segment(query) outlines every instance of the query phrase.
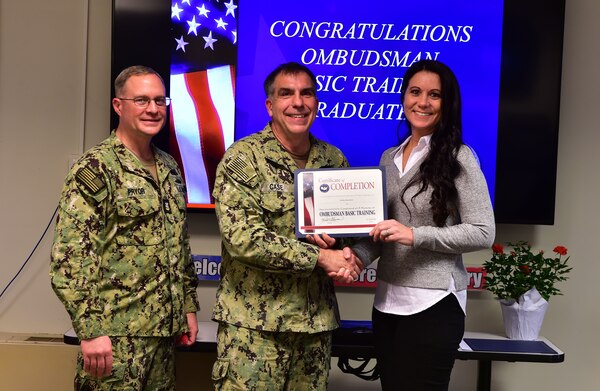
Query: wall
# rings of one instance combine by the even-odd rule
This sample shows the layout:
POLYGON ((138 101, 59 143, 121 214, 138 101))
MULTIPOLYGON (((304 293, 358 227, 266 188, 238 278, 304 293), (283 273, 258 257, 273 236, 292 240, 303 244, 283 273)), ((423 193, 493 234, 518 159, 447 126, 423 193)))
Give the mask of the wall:
MULTIPOLYGON (((26 259, 51 219, 69 160, 107 135, 110 98, 110 1, 106 0, 19 0, 0 0, 0 178, 2 185, 0 196, 0 290, 6 286, 26 259)), ((558 171, 556 222, 554 226, 499 226, 497 241, 528 240, 536 247, 549 251, 557 244, 568 246, 574 268, 570 280, 560 286, 566 295, 552 298, 541 333, 566 352, 566 362, 558 364, 494 363, 493 390, 500 391, 525 389, 534 390, 595 389, 600 382, 600 363, 595 350, 598 342, 600 290, 595 289, 596 276, 600 274, 600 256, 595 247, 597 224, 600 214, 596 199, 600 199, 600 185, 596 171, 600 164, 598 124, 595 117, 600 80, 600 55, 596 42, 600 34, 600 3, 595 0, 567 0, 558 171)), ((0 300, 0 333, 60 334, 69 327, 69 318, 51 290, 48 277, 48 256, 52 234, 46 234, 20 276, 0 300)), ((469 293, 467 330, 502 332, 499 306, 487 292, 469 293)), ((199 254, 219 254, 219 240, 215 217, 210 214, 192 214, 190 218, 193 251, 199 254)), ((339 294, 342 317, 348 319, 369 319, 372 292, 341 290, 339 294)), ((476 369, 475 362, 457 362, 452 381, 451 390, 474 390, 476 369)), ((331 390, 378 390, 377 383, 367 383, 333 369, 331 377, 331 390)), ((216 286, 209 284, 199 288, 202 308, 200 320, 208 320, 216 286)), ((487 251, 468 255, 467 263, 479 264, 490 255, 487 251)), ((0 363, 11 358, 3 354, 0 363)))

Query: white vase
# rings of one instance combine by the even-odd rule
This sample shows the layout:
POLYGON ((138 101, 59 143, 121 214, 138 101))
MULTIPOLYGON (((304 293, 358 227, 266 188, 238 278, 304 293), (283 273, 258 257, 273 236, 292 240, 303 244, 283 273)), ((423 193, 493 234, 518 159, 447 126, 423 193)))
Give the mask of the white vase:
POLYGON ((500 301, 504 323, 506 335, 509 339, 524 340, 534 340, 538 338, 545 314, 548 307, 548 303, 539 293, 535 287, 534 287, 521 296, 518 301, 512 299, 508 300, 502 299, 500 301))

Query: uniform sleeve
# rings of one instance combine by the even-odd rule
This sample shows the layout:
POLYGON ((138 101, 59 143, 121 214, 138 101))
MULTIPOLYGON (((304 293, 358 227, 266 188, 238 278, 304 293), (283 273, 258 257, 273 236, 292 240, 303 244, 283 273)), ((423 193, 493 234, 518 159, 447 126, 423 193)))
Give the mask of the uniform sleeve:
POLYGON ((233 149, 227 153, 217 169, 217 178, 213 194, 215 198, 215 207, 224 247, 230 256, 251 267, 262 269, 269 272, 282 273, 292 273, 298 275, 310 275, 316 265, 319 251, 317 247, 293 238, 295 219, 294 209, 289 209, 282 203, 280 214, 276 218, 268 218, 260 203, 260 182, 259 173, 254 167, 253 156, 233 149))
POLYGON ((495 220, 486 180, 472 151, 464 145, 460 150, 458 158, 462 166, 461 172, 456 179, 456 186, 458 193, 458 205, 460 220, 457 224, 443 227, 424 226, 413 228, 415 248, 423 248, 435 251, 455 254, 479 250, 491 247, 495 237, 495 220))
POLYGON ((102 311, 99 306, 97 291, 101 250, 103 245, 102 234, 104 227, 104 201, 107 196, 106 183, 102 176, 91 170, 84 168, 76 172, 72 172, 67 178, 60 200, 51 255, 51 264, 50 273, 52 287, 70 315, 75 331, 80 339, 88 339, 104 334, 100 328, 102 311))
POLYGON ((169 155, 160 151, 162 159, 164 159, 164 163, 168 167, 173 178, 177 191, 174 195, 176 204, 181 211, 183 220, 181 238, 182 238, 181 247, 181 254, 183 265, 183 282, 184 300, 183 307, 184 313, 199 312, 200 308, 197 297, 197 289, 198 281, 192 257, 188 226, 188 221, 186 207, 186 198, 187 200, 186 190, 181 172, 175 160, 169 155))
POLYGON ((183 278, 184 282, 184 291, 185 295, 184 306, 184 312, 188 313, 200 311, 200 307, 198 302, 197 293, 198 278, 195 271, 195 267, 192 259, 189 238, 188 226, 186 217, 186 223, 184 224, 183 243, 182 242, 184 258, 189 263, 185 266, 185 270, 183 278))

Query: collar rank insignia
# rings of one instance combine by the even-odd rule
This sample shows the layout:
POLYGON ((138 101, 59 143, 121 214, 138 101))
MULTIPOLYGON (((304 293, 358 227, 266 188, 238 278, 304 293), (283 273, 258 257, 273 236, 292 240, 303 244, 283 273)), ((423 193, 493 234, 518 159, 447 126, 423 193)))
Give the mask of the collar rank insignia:
POLYGON ((85 186, 92 194, 96 194, 105 187, 105 183, 100 176, 89 168, 88 167, 84 167, 77 172, 76 176, 77 180, 85 186))

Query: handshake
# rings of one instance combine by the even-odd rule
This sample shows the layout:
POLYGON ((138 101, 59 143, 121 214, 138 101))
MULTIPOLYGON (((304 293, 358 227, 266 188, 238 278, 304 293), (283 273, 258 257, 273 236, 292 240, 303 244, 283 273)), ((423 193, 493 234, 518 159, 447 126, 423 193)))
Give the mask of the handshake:
MULTIPOLYGON (((346 247, 342 250, 333 250, 336 240, 325 233, 321 235, 308 235, 307 240, 311 243, 317 245, 320 249, 318 262, 318 266, 324 269, 330 277, 339 282, 349 283, 357 279, 364 267, 363 262, 359 259, 351 248, 346 247)), ((414 246, 414 234, 413 229, 393 219, 378 222, 369 233, 374 242, 389 243, 395 243, 407 246, 414 246)))
POLYGON ((335 244, 336 240, 326 234, 322 234, 322 236, 316 235, 311 235, 307 236, 307 240, 311 243, 317 245, 320 249, 317 265, 326 271, 328 275, 336 281, 341 282, 349 283, 357 280, 364 267, 363 262, 357 257, 355 253, 350 247, 346 247, 341 250, 337 250, 332 248, 335 244))

